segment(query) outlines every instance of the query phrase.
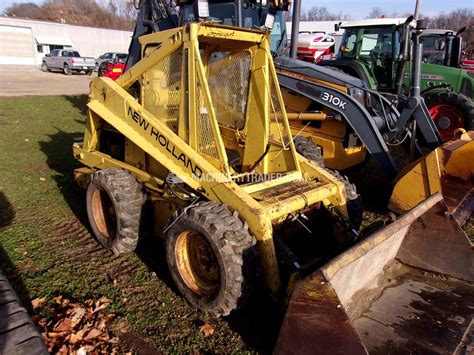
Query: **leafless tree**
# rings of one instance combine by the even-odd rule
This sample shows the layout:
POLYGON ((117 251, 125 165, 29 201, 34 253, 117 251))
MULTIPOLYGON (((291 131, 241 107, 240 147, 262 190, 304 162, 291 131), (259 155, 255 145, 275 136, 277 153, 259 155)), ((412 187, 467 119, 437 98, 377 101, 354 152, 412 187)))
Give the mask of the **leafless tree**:
POLYGON ((38 5, 32 3, 20 4, 15 3, 4 11, 5 16, 25 18, 42 20, 87 26, 126 30, 133 29, 134 18, 132 11, 128 12, 127 8, 123 1, 115 0, 110 0, 108 4, 100 4, 93 0, 45 0, 42 4, 38 5))
POLYGON ((332 13, 325 7, 319 7, 315 6, 310 8, 310 9, 306 11, 302 11, 301 20, 304 21, 327 21, 346 20, 350 19, 350 15, 344 14, 342 12, 336 13, 332 13))
POLYGON ((461 9, 454 10, 448 13, 442 13, 437 16, 430 18, 428 24, 429 27, 432 28, 444 29, 456 31, 465 26, 468 28, 462 35, 464 39, 466 46, 467 51, 471 53, 472 57, 474 50, 474 10, 467 8, 461 9))

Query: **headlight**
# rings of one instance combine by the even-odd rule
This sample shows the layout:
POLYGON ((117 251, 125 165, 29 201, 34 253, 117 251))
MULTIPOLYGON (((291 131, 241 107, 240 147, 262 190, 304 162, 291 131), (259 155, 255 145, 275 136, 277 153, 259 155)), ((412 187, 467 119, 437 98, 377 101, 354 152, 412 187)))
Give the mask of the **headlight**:
POLYGON ((350 91, 351 96, 356 100, 363 106, 365 107, 366 106, 365 99, 365 95, 364 90, 357 88, 351 88, 350 91))

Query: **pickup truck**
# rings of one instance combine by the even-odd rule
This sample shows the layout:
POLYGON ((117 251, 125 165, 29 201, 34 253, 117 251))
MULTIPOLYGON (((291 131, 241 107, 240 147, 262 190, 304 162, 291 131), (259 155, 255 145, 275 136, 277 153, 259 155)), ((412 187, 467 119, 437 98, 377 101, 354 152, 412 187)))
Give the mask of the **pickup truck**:
POLYGON ((70 75, 74 72, 80 73, 78 72, 84 71, 88 75, 92 74, 95 68, 95 59, 87 57, 81 57, 78 51, 70 49, 55 49, 51 51, 51 53, 46 55, 43 59, 42 66, 42 70, 46 72, 54 70, 55 71, 62 71, 66 75, 70 75))
POLYGON ((105 62, 110 62, 114 63, 118 60, 122 61, 126 61, 126 59, 128 55, 127 53, 111 52, 107 52, 96 58, 96 70, 98 70, 102 63, 105 62))

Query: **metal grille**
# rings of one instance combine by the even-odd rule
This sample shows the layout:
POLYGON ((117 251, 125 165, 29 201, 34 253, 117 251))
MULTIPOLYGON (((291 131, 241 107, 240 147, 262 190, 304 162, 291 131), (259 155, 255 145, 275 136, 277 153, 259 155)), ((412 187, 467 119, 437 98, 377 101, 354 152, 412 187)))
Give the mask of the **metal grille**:
POLYGON ((178 128, 180 99, 181 69, 182 57, 181 50, 178 50, 165 58, 144 74, 143 87, 143 105, 145 109, 155 116, 159 120, 166 124, 173 132, 178 133, 178 128))
POLYGON ((278 99, 277 91, 274 80, 270 76, 270 87, 269 87, 271 99, 269 103, 270 125, 270 140, 281 144, 286 147, 289 143, 290 139, 289 137, 289 133, 284 123, 284 119, 282 111, 282 108, 278 99))
POLYGON ((202 153, 214 158, 219 159, 216 141, 214 136, 212 130, 209 113, 205 102, 204 95, 199 79, 197 79, 197 103, 198 101, 197 110, 197 127, 198 131, 197 135, 198 145, 198 152, 202 153))
POLYGON ((216 114, 217 122, 233 129, 243 129, 245 124, 245 115, 249 88, 250 68, 251 60, 250 53, 246 51, 235 52, 227 52, 215 51, 210 54, 208 61, 208 81, 216 114))

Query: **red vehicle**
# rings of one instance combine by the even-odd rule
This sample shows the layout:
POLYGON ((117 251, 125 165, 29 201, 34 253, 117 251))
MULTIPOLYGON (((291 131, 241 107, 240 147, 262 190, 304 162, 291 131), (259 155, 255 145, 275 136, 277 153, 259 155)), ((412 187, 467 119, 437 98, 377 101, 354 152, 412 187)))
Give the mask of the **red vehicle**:
POLYGON ((118 77, 122 75, 125 69, 125 59, 123 60, 117 59, 119 60, 117 60, 113 62, 107 61, 100 64, 98 71, 98 76, 101 77, 108 77, 112 79, 112 80, 116 80, 118 77))
POLYGON ((473 71, 474 71, 474 60, 470 59, 462 59, 461 62, 461 68, 466 70, 473 71))

